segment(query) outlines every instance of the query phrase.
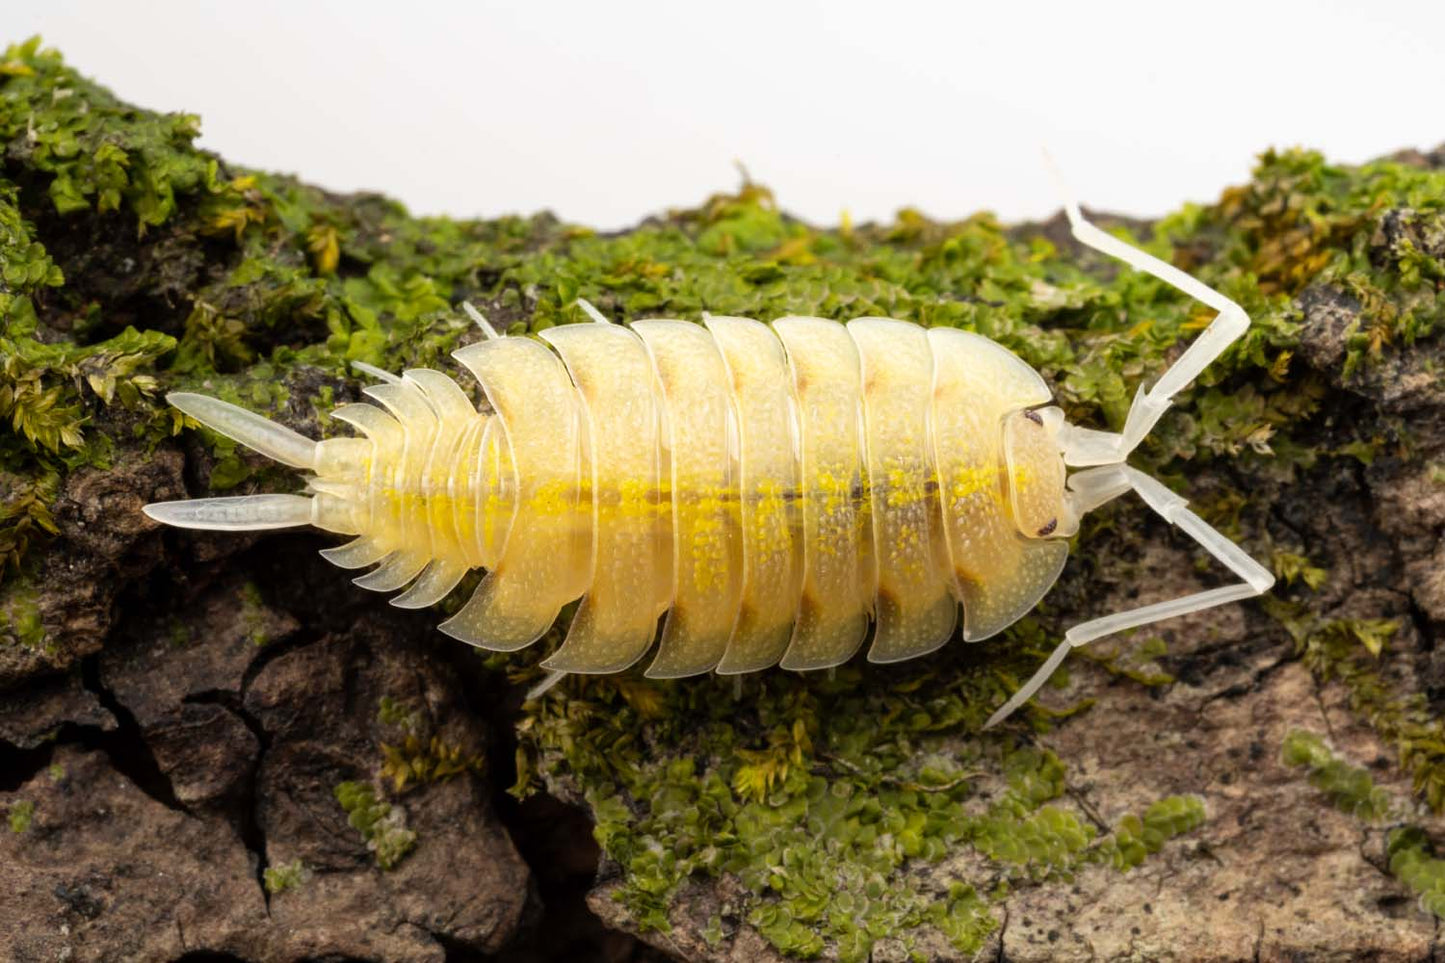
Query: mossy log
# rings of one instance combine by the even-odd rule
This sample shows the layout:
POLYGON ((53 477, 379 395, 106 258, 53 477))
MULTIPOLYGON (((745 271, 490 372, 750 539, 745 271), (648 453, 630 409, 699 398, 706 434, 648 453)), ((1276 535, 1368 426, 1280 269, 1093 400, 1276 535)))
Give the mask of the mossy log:
POLYGON ((1130 398, 1209 318, 1194 302, 1071 244, 1061 220, 1010 227, 985 214, 946 224, 903 210, 893 223, 816 228, 787 217, 756 183, 607 236, 542 215, 469 222, 417 217, 378 195, 336 196, 289 177, 239 169, 193 146, 198 120, 129 107, 32 42, 7 50, 0 68, 0 813, 0 955, 8 959, 752 960, 1432 959, 1445 898, 1445 725, 1445 340, 1445 152, 1411 152, 1352 168, 1305 151, 1265 152, 1250 182, 1150 223, 1100 220, 1224 291, 1253 315, 1251 332, 1185 394, 1136 457, 1280 576, 1272 594, 1083 649, 1033 707, 988 734, 980 725, 1073 622, 1223 581, 1198 548, 1127 498, 1088 520, 1059 587, 1005 636, 891 667, 855 662, 828 676, 768 673, 732 680, 569 679, 544 701, 522 705, 538 654, 485 658, 433 631, 437 613, 400 613, 317 558, 319 535, 211 535, 159 530, 138 511, 146 501, 216 492, 290 491, 295 479, 167 410, 163 391, 194 388, 246 404, 315 437, 335 431, 326 411, 359 395, 347 362, 449 368, 448 352, 475 336, 457 306, 468 300, 513 334, 579 320, 578 296, 615 318, 875 314, 975 330, 1010 347, 1043 373, 1073 421, 1118 430, 1130 398))

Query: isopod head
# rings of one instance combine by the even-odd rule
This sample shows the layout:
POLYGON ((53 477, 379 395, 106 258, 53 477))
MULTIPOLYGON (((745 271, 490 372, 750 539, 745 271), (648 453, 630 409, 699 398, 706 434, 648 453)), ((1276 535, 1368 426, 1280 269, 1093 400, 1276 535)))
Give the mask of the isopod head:
POLYGON ((1059 408, 1042 408, 1013 411, 1003 419, 1003 449, 1005 457, 1005 483, 1009 496, 1009 506, 1019 532, 1026 538, 1046 538, 1070 535, 1077 529, 1077 522, 1067 504, 1065 464, 1057 433, 1064 416, 1059 408))

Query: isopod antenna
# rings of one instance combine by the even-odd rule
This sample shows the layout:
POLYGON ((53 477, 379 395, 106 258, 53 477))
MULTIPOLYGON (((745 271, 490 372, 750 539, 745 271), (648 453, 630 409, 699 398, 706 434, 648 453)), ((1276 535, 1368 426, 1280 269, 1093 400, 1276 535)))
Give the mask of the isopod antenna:
POLYGON ((1083 245, 1109 255, 1172 286, 1219 312, 1206 329, 1151 387, 1139 386, 1121 434, 1063 425, 1059 429, 1065 464, 1086 469, 1068 478, 1069 499, 1075 518, 1130 490, 1137 492, 1148 506, 1187 534, 1242 581, 1090 620, 1073 627, 1041 667, 985 724, 985 730, 1002 721, 1037 692, 1073 648, 1114 633, 1264 594, 1276 581, 1270 572, 1187 507, 1187 502, 1156 480, 1124 462, 1163 415, 1172 399, 1249 328, 1249 316, 1236 302, 1172 266, 1088 223, 1052 159, 1045 153, 1046 164, 1063 194, 1064 208, 1073 236, 1083 245))

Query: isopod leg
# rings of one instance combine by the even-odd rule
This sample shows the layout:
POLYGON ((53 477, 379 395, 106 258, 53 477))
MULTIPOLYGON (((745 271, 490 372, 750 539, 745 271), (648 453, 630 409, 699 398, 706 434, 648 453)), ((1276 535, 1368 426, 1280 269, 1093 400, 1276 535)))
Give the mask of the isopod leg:
POLYGON ((985 724, 985 730, 997 724, 1030 699, 1055 671, 1070 649, 1114 633, 1260 595, 1272 588, 1275 580, 1271 573, 1231 541, 1186 508, 1186 501, 1149 476, 1127 466, 1118 466, 1117 470, 1150 507, 1183 531, 1242 580, 1239 584, 1217 588, 1083 622, 1069 629, 1064 639, 1042 666, 985 724))
POLYGON ((542 697, 565 678, 569 673, 561 671, 551 671, 541 680, 527 691, 524 700, 529 702, 542 697))
POLYGON ((1133 401, 1122 434, 1073 428, 1065 431, 1065 460, 1075 466, 1121 463, 1147 435, 1168 408, 1172 399, 1247 330, 1251 322, 1246 312, 1234 301, 1171 265, 1103 231, 1087 221, 1051 159, 1047 164, 1064 198, 1064 209, 1074 237, 1082 244, 1113 257, 1164 282, 1219 312, 1214 320, 1148 390, 1141 386, 1133 401))

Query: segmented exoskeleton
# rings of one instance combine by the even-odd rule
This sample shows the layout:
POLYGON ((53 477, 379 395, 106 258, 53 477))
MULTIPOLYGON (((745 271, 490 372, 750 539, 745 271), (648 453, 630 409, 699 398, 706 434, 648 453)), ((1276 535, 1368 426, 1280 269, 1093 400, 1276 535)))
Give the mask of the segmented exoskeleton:
POLYGON ((374 591, 406 590, 392 604, 416 608, 439 602, 473 568, 487 571, 470 600, 440 629, 463 641, 492 650, 518 650, 540 639, 569 601, 582 599, 561 646, 541 664, 554 674, 618 672, 654 647, 658 618, 667 613, 648 676, 824 669, 849 660, 872 634, 867 658, 886 663, 931 653, 954 635, 961 603, 964 640, 986 639, 1027 613, 1058 578, 1081 515, 1131 489, 1242 578, 1244 582, 1096 619, 1072 628, 1042 668, 988 722, 992 726, 1032 695, 1072 647, 1110 633, 1262 593, 1274 578, 1156 481, 1124 464, 1178 392, 1249 326, 1244 311, 1211 288, 1090 225, 1071 201, 1065 207, 1076 239, 1166 281, 1220 313, 1155 385, 1139 391, 1119 434, 1070 426, 1038 373, 1006 349, 976 334, 874 317, 839 323, 818 318, 653 320, 614 325, 583 303, 597 324, 563 325, 530 337, 501 337, 475 312, 485 338, 454 353, 480 384, 488 404, 480 411, 450 376, 424 368, 395 376, 358 364, 383 382, 364 391, 377 405, 351 403, 331 412, 362 435, 316 442, 231 404, 197 394, 171 394, 171 403, 198 421, 285 464, 310 472, 306 493, 204 499, 147 505, 151 518, 181 527, 239 530, 308 525, 359 537, 322 555, 345 569, 381 564, 355 582, 374 591))

